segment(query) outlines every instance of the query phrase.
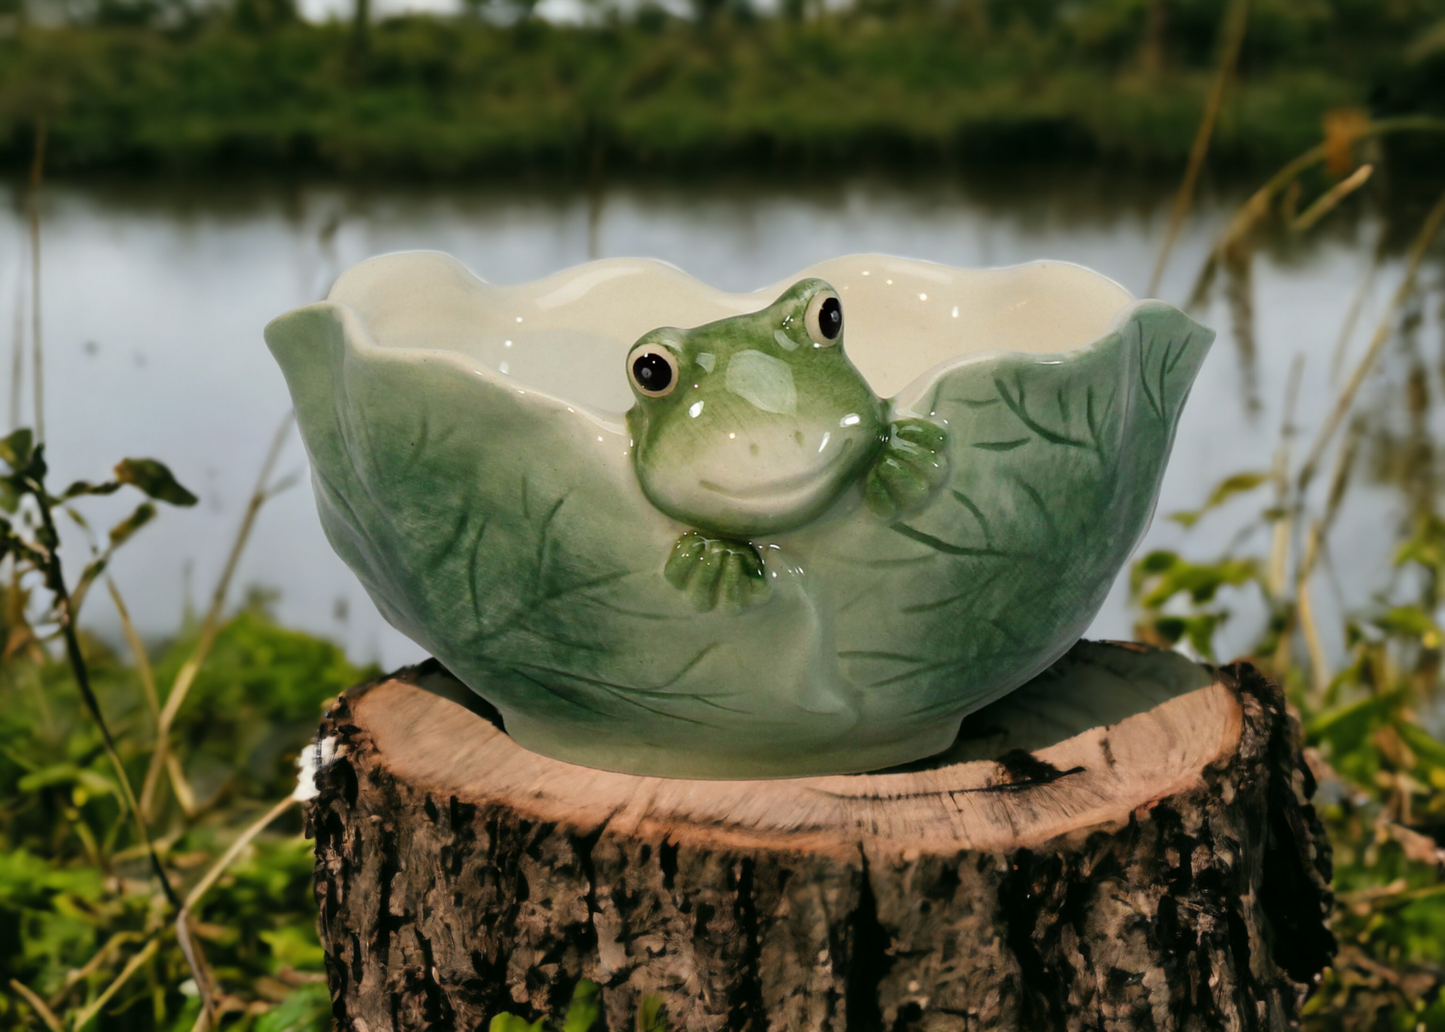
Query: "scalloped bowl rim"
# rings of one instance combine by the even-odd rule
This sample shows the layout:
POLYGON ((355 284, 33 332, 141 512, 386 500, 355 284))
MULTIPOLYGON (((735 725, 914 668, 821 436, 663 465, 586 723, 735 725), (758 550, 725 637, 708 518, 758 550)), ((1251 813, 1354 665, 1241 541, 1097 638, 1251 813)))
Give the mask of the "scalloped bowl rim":
POLYGON ((1063 355, 1090 346, 1126 321, 1139 301, 1112 279, 1076 263, 1044 260, 976 270, 881 254, 853 254, 820 262, 767 286, 739 294, 714 288, 670 263, 654 259, 610 258, 584 263, 533 281, 511 284, 489 284, 452 256, 437 251, 405 251, 372 257, 348 269, 336 281, 326 299, 353 310, 372 346, 437 358, 448 352, 484 378, 576 408, 599 423, 616 424, 633 401, 621 368, 628 349, 644 333, 662 326, 690 327, 766 307, 790 285, 805 277, 821 277, 839 290, 845 304, 845 349, 878 396, 905 400, 943 368, 1003 352, 1063 355))

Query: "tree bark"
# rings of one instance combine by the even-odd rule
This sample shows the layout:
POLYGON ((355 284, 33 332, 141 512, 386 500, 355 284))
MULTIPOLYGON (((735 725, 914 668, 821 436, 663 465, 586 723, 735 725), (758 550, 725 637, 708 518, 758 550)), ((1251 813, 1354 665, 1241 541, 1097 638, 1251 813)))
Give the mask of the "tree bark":
POLYGON ((600 983, 606 1029, 631 1030, 640 1000, 658 994, 672 1031, 929 1030, 1275 1030, 1293 1027, 1305 989, 1331 956, 1328 844, 1308 802, 1314 784, 1299 754, 1299 731, 1278 689, 1245 663, 1206 672, 1171 655, 1134 647, 1080 644, 1055 670, 965 722, 965 736, 945 757, 875 774, 763 782, 704 782, 635 777, 566 765, 526 752, 508 739, 489 708, 433 663, 346 692, 326 718, 317 748, 323 760, 307 822, 316 842, 319 920, 339 1029, 479 1029, 502 1010, 529 1018, 560 1015, 579 979, 600 983))

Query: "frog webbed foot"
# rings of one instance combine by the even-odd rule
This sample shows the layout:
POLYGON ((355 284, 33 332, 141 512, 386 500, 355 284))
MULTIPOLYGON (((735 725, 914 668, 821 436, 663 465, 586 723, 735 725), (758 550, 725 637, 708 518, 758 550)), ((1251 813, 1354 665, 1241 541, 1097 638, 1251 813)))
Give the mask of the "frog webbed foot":
POLYGON ((945 477, 947 432, 932 422, 920 419, 903 419, 890 424, 888 440, 866 476, 864 486, 864 498, 871 510, 882 517, 891 518, 924 502, 945 477))
POLYGON ((707 536, 695 531, 688 531, 679 537, 665 566, 664 574, 669 583, 685 593, 695 610, 709 611, 720 606, 726 611, 736 614, 767 598, 769 586, 761 556, 751 543, 707 536))

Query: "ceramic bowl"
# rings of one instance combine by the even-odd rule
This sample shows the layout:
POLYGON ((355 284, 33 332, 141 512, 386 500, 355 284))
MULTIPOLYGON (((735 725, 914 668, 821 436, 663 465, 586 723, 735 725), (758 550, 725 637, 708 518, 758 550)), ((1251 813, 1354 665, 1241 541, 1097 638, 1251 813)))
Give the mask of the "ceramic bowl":
POLYGON ((1181 409, 1214 334, 1164 302, 1135 300, 1113 281, 1078 266, 1049 261, 978 272, 872 254, 835 259, 748 295, 720 292, 659 261, 597 261, 521 286, 488 285, 447 255, 419 251, 372 259, 343 274, 325 301, 284 314, 265 331, 295 403, 325 534, 387 618, 494 706, 519 744, 554 758, 617 771, 692 778, 782 777, 872 770, 929 756, 950 747, 965 716, 1043 672, 1081 636, 1149 522, 1181 409))

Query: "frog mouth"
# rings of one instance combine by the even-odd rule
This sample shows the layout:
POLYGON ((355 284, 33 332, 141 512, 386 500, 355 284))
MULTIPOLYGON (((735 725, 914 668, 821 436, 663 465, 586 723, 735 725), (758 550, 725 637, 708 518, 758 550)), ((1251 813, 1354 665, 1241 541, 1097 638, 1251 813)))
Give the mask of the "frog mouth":
POLYGON ((736 500, 753 500, 771 498, 791 494, 814 485, 841 464, 855 442, 851 438, 844 441, 831 458, 820 466, 791 475, 737 489, 730 489, 713 481, 704 479, 698 481, 699 486, 705 490, 736 500))

